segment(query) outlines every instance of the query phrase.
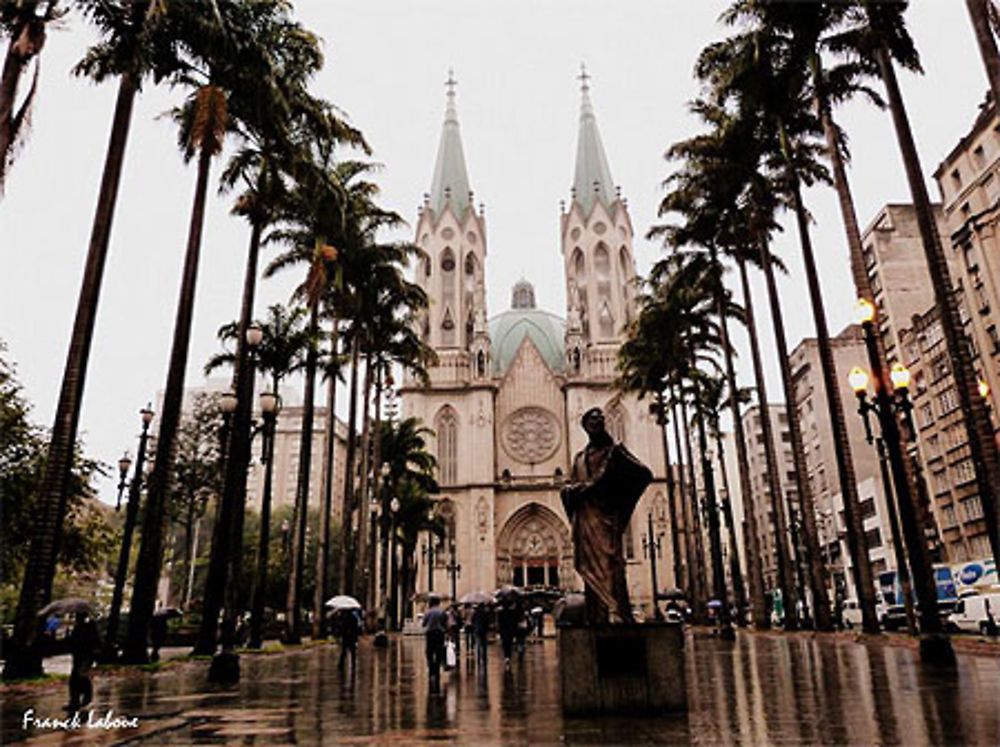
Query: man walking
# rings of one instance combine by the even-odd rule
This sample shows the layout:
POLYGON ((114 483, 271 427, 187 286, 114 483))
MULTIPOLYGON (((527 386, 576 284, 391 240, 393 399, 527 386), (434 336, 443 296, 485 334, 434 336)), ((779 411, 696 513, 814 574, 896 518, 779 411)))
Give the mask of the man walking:
POLYGON ((426 646, 425 650, 429 673, 430 684, 432 692, 436 692, 439 688, 440 678, 440 669, 444 662, 445 656, 445 638, 448 631, 449 623, 448 614, 440 608, 440 598, 435 595, 431 595, 428 600, 429 607, 424 616, 422 625, 426 630, 426 646))
POLYGON ((473 631, 477 666, 481 667, 481 672, 485 673, 487 664, 487 639, 490 626, 490 614, 485 604, 480 603, 474 609, 470 626, 473 631))

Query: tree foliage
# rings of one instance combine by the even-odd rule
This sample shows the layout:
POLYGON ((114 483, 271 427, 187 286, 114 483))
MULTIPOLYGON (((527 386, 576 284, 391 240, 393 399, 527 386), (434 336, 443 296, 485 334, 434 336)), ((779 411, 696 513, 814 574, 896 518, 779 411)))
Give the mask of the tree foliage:
MULTIPOLYGON (((7 346, 0 340, 0 498, 2 505, 0 512, 0 578, 3 588, 3 608, 0 615, 5 622, 13 615, 14 585, 21 576, 28 556, 31 533, 38 502, 38 490, 44 470, 47 447, 47 432, 30 420, 31 406, 25 397, 14 366, 7 356, 7 346)), ((103 508, 97 502, 91 483, 95 475, 105 474, 106 465, 84 456, 78 443, 72 469, 71 486, 64 529, 59 546, 58 562, 63 572, 73 574, 92 573, 103 569, 116 544, 117 538, 103 508)))

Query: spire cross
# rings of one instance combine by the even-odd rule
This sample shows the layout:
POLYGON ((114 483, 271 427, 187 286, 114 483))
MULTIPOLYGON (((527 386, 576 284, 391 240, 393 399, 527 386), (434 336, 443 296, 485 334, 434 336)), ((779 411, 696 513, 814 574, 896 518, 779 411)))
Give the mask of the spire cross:
POLYGON ((581 63, 580 70, 581 68, 581 72, 577 79, 581 81, 581 91, 589 91, 589 81, 591 77, 586 70, 585 63, 581 63))
POLYGON ((449 68, 448 74, 448 78, 445 83, 447 90, 447 94, 449 98, 454 97, 455 93, 455 86, 457 85, 457 81, 454 77, 453 70, 449 68))

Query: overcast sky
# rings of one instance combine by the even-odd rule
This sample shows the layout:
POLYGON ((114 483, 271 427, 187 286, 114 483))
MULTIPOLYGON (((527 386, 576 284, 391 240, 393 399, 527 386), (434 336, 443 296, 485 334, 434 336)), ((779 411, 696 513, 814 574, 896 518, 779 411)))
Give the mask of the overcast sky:
MULTIPOLYGON (((458 112, 472 188, 487 208, 487 301, 491 315, 509 307, 511 286, 521 275, 534 283, 539 306, 564 316, 564 296, 558 232, 559 200, 567 199, 573 172, 579 105, 578 65, 587 63, 596 115, 614 179, 630 202, 640 273, 646 270, 660 249, 641 237, 653 222, 667 168, 661 155, 670 144, 698 130, 685 105, 698 91, 690 70, 700 47, 726 33, 715 21, 725 4, 719 0, 637 0, 614 3, 579 0, 375 1, 297 0, 297 16, 323 39, 327 66, 315 82, 315 91, 339 105, 364 132, 382 165, 383 202, 415 224, 417 206, 429 188, 445 105, 444 84, 450 66, 456 72, 458 112)), ((115 95, 115 83, 96 85, 68 74, 94 36, 72 15, 45 45, 31 136, 8 178, 7 193, 0 203, 0 329, 40 425, 51 426, 79 288, 115 95)), ((179 156, 174 125, 157 116, 182 98, 182 91, 150 88, 140 95, 134 113, 85 392, 80 432, 89 454, 113 464, 126 447, 134 453, 139 411, 164 385, 195 173, 179 156)), ((972 123, 987 86, 962 0, 916 0, 908 16, 927 74, 901 76, 925 172, 930 174, 972 123)), ((217 348, 215 330, 237 315, 248 229, 229 213, 231 196, 212 196, 207 214, 187 384, 202 383, 201 365, 217 348)), ((837 114, 851 135, 854 159, 851 176, 861 222, 867 224, 883 203, 910 201, 888 115, 858 104, 837 114)), ((854 299, 840 219, 832 191, 814 190, 807 194, 831 330, 837 333, 850 319, 854 299)), ((791 345, 814 333, 796 243, 787 235, 775 247, 791 268, 782 285, 791 345)), ((258 314, 270 303, 286 300, 299 277, 291 272, 259 285, 258 314)), ((763 330, 772 399, 781 393, 768 325, 763 330)), ((111 480, 100 486, 103 500, 114 501, 111 480)), ((740 365, 743 382, 750 384, 749 361, 740 365)))

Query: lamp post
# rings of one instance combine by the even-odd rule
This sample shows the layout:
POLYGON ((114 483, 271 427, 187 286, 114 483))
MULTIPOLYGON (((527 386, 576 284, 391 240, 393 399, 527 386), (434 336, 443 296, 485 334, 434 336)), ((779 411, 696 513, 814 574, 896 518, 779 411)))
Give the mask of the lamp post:
POLYGON ((259 649, 262 645, 263 621, 269 553, 274 434, 277 416, 280 411, 280 400, 275 392, 262 392, 259 398, 263 424, 260 429, 262 436, 262 445, 261 460, 265 467, 264 485, 261 506, 259 543, 258 548, 256 577, 251 617, 249 647, 259 649))
POLYGON ((388 580, 387 582, 389 559, 388 550, 389 536, 387 523, 389 510, 387 499, 390 492, 389 485, 389 478, 391 474, 391 466, 388 461, 381 464, 381 476, 380 489, 382 494, 380 500, 379 507, 380 546, 381 556, 379 564, 379 597, 380 603, 379 622, 380 628, 385 631, 388 621, 388 580))
POLYGON ((390 530, 388 539, 390 559, 390 594, 389 625, 391 630, 398 630, 398 594, 396 544, 396 518, 400 505, 399 500, 393 496, 390 502, 390 530))
POLYGON ((874 305, 863 299, 858 302, 859 318, 863 326, 869 359, 873 364, 873 383, 875 390, 875 401, 867 401, 868 374, 856 366, 848 376, 859 402, 859 413, 864 421, 867 440, 871 443, 873 439, 869 417, 873 413, 877 416, 882 437, 887 449, 896 496, 898 513, 910 562, 913 580, 920 604, 920 652, 922 661, 950 666, 955 665, 955 657, 950 640, 945 633, 939 616, 936 583, 926 543, 920 530, 919 513, 911 491, 902 449, 902 440, 898 418, 902 416, 912 438, 916 436, 911 417, 912 405, 908 397, 909 372, 899 364, 894 365, 889 377, 895 392, 895 402, 887 390, 884 374, 877 353, 874 324, 875 314, 874 305))
POLYGON ((457 577, 461 571, 461 565, 456 562, 456 548, 453 540, 449 545, 450 557, 450 562, 445 566, 450 574, 451 588, 451 597, 453 603, 457 598, 457 577))
POLYGON ((245 512, 247 471, 249 466, 253 428, 251 421, 256 352, 263 339, 263 330, 258 324, 248 324, 244 333, 244 345, 237 350, 235 382, 235 406, 233 410, 231 435, 227 445, 219 521, 222 529, 217 533, 218 549, 213 542, 212 562, 209 569, 208 587, 222 583, 222 594, 206 594, 204 609, 207 623, 203 622, 202 634, 207 635, 214 625, 220 600, 223 613, 220 635, 221 651, 214 654, 207 678, 212 682, 234 683, 239 680, 240 672, 235 635, 241 604, 239 597, 239 579, 241 574, 243 535, 245 512))
POLYGON ((434 519, 434 511, 430 508, 427 515, 428 525, 427 538, 422 547, 422 559, 427 563, 427 588, 428 592, 432 592, 434 588, 434 536, 432 523, 434 519))
POLYGON ((149 405, 140 410, 142 427, 132 480, 127 481, 127 474, 132 463, 126 452, 119 461, 120 481, 118 487, 118 504, 115 511, 119 510, 123 491, 128 486, 128 496, 121 548, 115 577, 115 581, 104 646, 104 660, 113 661, 117 656, 117 636, 120 619, 120 613, 131 548, 143 483, 143 472, 149 435, 148 431, 154 415, 149 405))
POLYGON ((663 616, 657 603, 658 595, 658 585, 656 561, 658 556, 662 558, 661 539, 663 534, 654 535, 652 515, 650 512, 647 516, 647 535, 642 538, 644 556, 648 555, 650 566, 652 597, 652 602, 654 617, 657 621, 663 621, 663 616))

